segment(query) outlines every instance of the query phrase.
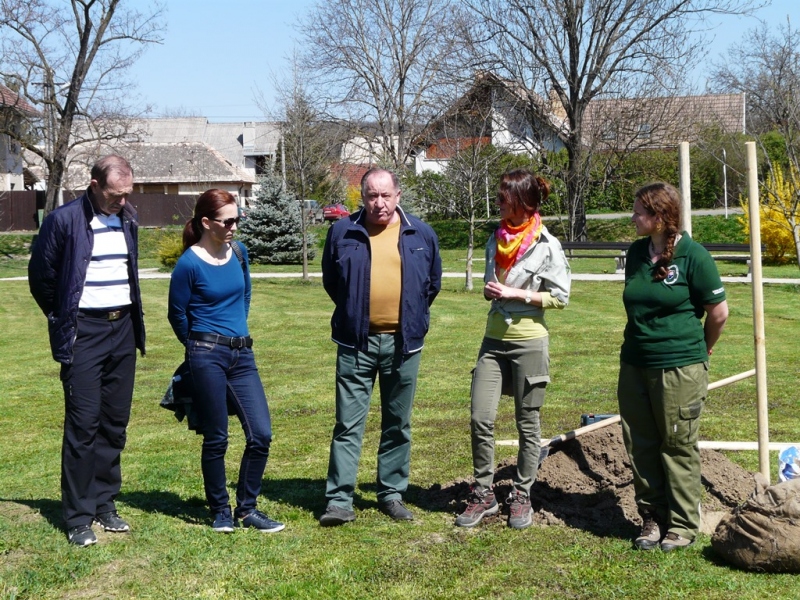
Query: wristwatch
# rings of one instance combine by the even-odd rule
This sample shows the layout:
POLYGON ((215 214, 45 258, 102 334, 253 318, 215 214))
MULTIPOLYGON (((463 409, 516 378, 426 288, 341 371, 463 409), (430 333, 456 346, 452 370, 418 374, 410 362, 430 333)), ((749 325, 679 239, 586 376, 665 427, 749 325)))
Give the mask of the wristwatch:
POLYGON ((531 290, 527 291, 526 295, 524 299, 525 304, 530 304, 532 295, 531 290))

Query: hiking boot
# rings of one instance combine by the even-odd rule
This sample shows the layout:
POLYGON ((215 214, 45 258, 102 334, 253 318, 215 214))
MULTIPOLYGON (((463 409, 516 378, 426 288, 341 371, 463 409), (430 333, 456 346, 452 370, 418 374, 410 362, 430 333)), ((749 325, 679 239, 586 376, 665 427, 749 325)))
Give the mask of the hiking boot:
POLYGON ((98 514, 94 519, 95 523, 99 524, 104 531, 117 533, 130 531, 130 525, 119 516, 116 510, 98 514))
POLYGON ((496 500, 495 495, 491 489, 488 490, 480 489, 474 486, 467 500, 467 505, 464 511, 455 519, 455 525, 461 527, 474 527, 485 517, 499 513, 499 506, 496 500))
POLYGON ((235 525, 242 528, 253 528, 261 532, 270 533, 279 532, 285 528, 285 524, 273 520, 263 513, 257 510, 255 510, 250 513, 236 520, 235 525))
POLYGON ((661 529, 654 513, 643 511, 641 514, 643 522, 640 534, 634 541, 634 545, 637 549, 644 550, 651 550, 656 548, 659 544, 662 538, 661 529))
POLYGON ((380 504, 380 511, 397 521, 409 521, 413 520, 413 515, 405 506, 401 500, 390 500, 380 504))
POLYGON ((216 532, 223 533, 232 533, 234 530, 234 524, 230 508, 226 507, 214 515, 214 520, 211 528, 216 532))
POLYGON ((685 538, 680 535, 673 532, 668 532, 661 543, 661 550, 664 552, 669 552, 678 549, 689 547, 694 544, 694 539, 689 539, 685 538))
POLYGON ((357 519, 353 510, 347 509, 332 504, 327 507, 325 512, 319 519, 320 525, 324 527, 333 526, 339 526, 357 519))
POLYGON ((95 544, 97 542, 97 538, 89 525, 80 525, 69 529, 68 534, 68 540, 70 544, 83 547, 95 544))
POLYGON ((532 523, 532 511, 531 502, 529 496, 520 492, 513 492, 506 500, 510 507, 509 512, 508 526, 515 529, 523 529, 529 527, 532 523))

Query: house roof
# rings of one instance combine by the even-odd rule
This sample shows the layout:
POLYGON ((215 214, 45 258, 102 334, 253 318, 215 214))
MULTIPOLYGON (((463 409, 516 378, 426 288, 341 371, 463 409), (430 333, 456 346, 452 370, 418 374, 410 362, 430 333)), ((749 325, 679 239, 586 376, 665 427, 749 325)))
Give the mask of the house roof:
POLYGON ((638 139, 640 146, 653 147, 672 147, 683 141, 695 141, 704 128, 715 127, 726 133, 745 133, 745 94, 710 95, 594 100, 587 107, 584 125, 584 138, 604 140, 608 146, 617 146, 621 140, 638 139))
POLYGON ((181 142, 177 143, 140 143, 131 145, 127 154, 135 173, 136 184, 171 183, 198 183, 221 182, 254 183, 255 179, 251 174, 233 164, 214 148, 203 142, 181 142))
POLYGON ((276 155, 280 137, 280 123, 259 121, 224 123, 212 123, 201 117, 188 117, 186 118, 170 118, 138 119, 134 121, 132 129, 137 130, 139 138, 144 143, 164 144, 188 142, 203 143, 215 149, 231 163, 242 168, 246 156, 276 155))
MULTIPOLYGON (((491 118, 492 108, 498 101, 499 96, 494 92, 498 91, 502 93, 503 102, 507 109, 523 114, 533 111, 538 121, 556 136, 561 137, 565 135, 563 115, 555 113, 551 108, 551 104, 534 91, 526 90, 517 83, 503 78, 489 71, 477 72, 470 88, 453 103, 442 116, 425 128, 414 140, 415 145, 431 145, 447 146, 446 137, 461 140, 462 144, 475 137, 475 131, 459 132, 454 135, 442 137, 442 126, 452 119, 473 120, 477 123, 482 123, 491 118)), ((447 158, 445 155, 438 158, 447 158)))
POLYGON ((40 114, 29 102, 5 86, 0 83, 0 108, 5 107, 10 107, 26 115, 35 116, 40 114))

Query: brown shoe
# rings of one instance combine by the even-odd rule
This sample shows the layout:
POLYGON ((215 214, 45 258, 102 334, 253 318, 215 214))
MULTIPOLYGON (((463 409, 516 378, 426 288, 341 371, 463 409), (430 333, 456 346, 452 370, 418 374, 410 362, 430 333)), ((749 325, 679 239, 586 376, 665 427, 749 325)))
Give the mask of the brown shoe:
POLYGON ((642 515, 643 523, 640 534, 634 541, 634 545, 637 549, 644 550, 651 550, 656 548, 661 540, 662 536, 661 529, 654 513, 642 511, 642 515))
POLYGON ((456 518, 455 525, 461 527, 474 527, 486 516, 497 514, 499 511, 499 506, 492 490, 483 490, 473 487, 469 496, 465 510, 456 518))
POLYGON ((677 549, 689 547, 694 544, 694 539, 689 539, 685 538, 680 535, 673 532, 668 532, 661 543, 661 550, 664 552, 669 552, 677 549))

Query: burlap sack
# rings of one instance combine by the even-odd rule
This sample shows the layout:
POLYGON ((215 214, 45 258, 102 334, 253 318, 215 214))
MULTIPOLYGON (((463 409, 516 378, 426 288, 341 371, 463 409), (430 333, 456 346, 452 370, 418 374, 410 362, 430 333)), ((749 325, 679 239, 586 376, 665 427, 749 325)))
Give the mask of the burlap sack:
POLYGON ((713 549, 726 560, 743 569, 768 572, 800 572, 800 479, 795 479, 770 486, 759 472, 755 475, 756 489, 747 501, 721 520, 711 539, 713 549))

